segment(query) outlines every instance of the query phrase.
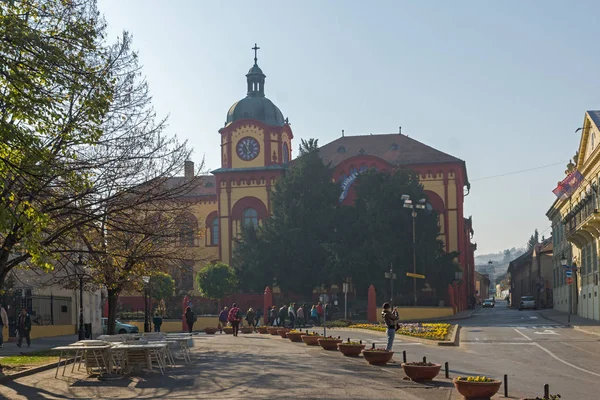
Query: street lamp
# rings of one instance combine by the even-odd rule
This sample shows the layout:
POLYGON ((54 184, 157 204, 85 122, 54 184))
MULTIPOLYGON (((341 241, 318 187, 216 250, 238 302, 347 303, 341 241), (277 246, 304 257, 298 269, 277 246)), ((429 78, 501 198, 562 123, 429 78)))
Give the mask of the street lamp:
MULTIPOLYGON (((570 326, 572 307, 572 284, 567 283, 569 287, 568 304, 568 326, 570 326)), ((568 261, 564 254, 563 254, 560 259, 560 263, 565 273, 568 268, 568 261)))
POLYGON ((144 283, 144 304, 145 308, 144 313, 145 313, 144 322, 144 332, 150 332, 149 322, 148 305, 147 296, 148 298, 148 284, 150 280, 150 276, 142 276, 142 279, 144 283))
MULTIPOLYGON (((426 199, 421 199, 414 205, 409 195, 402 195, 401 198, 404 202, 403 208, 411 209, 411 214, 413 223, 412 228, 413 260, 413 274, 417 275, 416 274, 416 229, 415 231, 417 213, 417 209, 426 209, 426 199)), ((415 307, 417 304, 417 291, 416 276, 413 276, 413 283, 414 305, 415 307)))
POLYGON ((80 296, 79 300, 80 306, 79 325, 78 336, 79 340, 85 340, 85 332, 83 318, 83 280, 85 275, 86 269, 85 265, 83 262, 81 254, 78 254, 78 259, 75 265, 79 279, 79 291, 80 296))
POLYGON ((396 274, 393 272, 392 263, 390 263, 390 271, 385 273, 385 277, 386 279, 390 279, 391 290, 390 293, 390 306, 393 306, 393 282, 396 278, 396 274))

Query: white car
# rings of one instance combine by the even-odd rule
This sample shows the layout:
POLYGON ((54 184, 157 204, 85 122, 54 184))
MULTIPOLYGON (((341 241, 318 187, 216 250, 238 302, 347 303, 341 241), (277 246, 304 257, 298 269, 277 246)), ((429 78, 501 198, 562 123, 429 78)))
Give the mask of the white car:
POLYGON ((535 300, 533 296, 521 296, 520 302, 519 305, 519 309, 520 311, 524 309, 537 309, 536 303, 535 300))

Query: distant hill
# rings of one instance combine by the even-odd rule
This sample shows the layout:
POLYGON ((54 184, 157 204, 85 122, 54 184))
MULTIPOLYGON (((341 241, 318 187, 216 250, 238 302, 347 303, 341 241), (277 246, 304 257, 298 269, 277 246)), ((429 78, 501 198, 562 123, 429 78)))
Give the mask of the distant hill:
POLYGON ((510 262, 526 252, 526 248, 514 248, 494 253, 489 253, 475 256, 475 267, 476 271, 490 276, 490 279, 493 283, 499 277, 506 274, 507 269, 510 262), (488 263, 492 260, 492 264, 488 263))

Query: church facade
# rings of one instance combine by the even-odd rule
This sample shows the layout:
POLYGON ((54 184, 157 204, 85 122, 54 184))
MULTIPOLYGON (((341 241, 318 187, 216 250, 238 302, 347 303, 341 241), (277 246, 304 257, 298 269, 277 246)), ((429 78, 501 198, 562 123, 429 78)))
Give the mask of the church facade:
MULTIPOLYGON (((254 64, 247 73, 247 92, 245 97, 230 107, 225 125, 218 132, 221 137, 221 167, 202 177, 202 185, 191 197, 195 205, 187 228, 203 232, 190 240, 182 240, 181 245, 195 246, 205 261, 190 265, 191 274, 195 273, 207 262, 219 260, 230 264, 235 240, 244 225, 258 225, 271 214, 271 192, 278 179, 283 175, 291 159, 294 136, 290 125, 278 107, 265 96, 265 75, 259 67, 255 56, 254 64)), ((461 288, 455 288, 457 302, 466 305, 466 299, 475 293, 474 252, 472 220, 464 216, 463 205, 470 188, 465 162, 399 133, 341 137, 319 148, 323 162, 333 165, 335 179, 340 180, 343 191, 339 200, 341 204, 352 205, 354 198, 353 183, 361 172, 371 168, 381 171, 390 171, 399 167, 412 169, 418 173, 428 198, 427 207, 438 211, 441 236, 447 251, 458 251, 463 272, 461 288)), ((194 173, 193 162, 188 161, 185 168, 185 174, 189 179, 194 173)), ((182 277, 181 281, 188 281, 187 277, 182 277)))

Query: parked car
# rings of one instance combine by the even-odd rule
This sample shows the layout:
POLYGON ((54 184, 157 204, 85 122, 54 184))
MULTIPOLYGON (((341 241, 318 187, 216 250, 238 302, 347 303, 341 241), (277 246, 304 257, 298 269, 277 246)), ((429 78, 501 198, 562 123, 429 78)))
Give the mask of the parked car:
POLYGON ((494 308, 495 305, 492 299, 485 299, 482 304, 482 307, 484 308, 491 307, 489 308, 494 308))
POLYGON ((524 309, 537 309, 537 306, 535 300, 533 296, 521 296, 519 305, 519 309, 520 311, 524 309))
MULTIPOLYGON (((139 328, 137 326, 120 322, 119 320, 115 320, 115 332, 119 334, 133 333, 137 333, 139 332, 139 328)), ((107 334, 107 318, 101 318, 101 323, 104 335, 105 334, 107 334)))

